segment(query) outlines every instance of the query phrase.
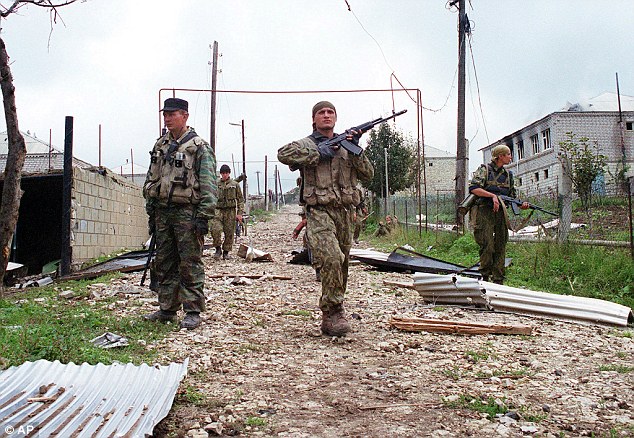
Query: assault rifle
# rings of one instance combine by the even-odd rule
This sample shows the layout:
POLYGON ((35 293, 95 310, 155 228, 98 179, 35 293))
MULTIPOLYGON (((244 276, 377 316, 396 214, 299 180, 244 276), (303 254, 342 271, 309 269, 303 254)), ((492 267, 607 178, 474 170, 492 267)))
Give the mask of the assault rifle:
POLYGON ((344 148, 349 152, 358 157, 362 153, 363 149, 359 146, 346 138, 346 137, 350 135, 350 131, 357 131, 359 136, 363 133, 371 129, 375 126, 403 114, 407 112, 407 110, 402 110, 402 111, 395 113, 388 117, 375 119, 352 128, 342 133, 320 143, 319 146, 323 145, 331 147, 339 145, 344 148))
MULTIPOLYGON (((505 195, 498 195, 500 199, 509 204, 515 215, 519 215, 519 208, 525 201, 518 199, 513 198, 505 195)), ((558 216, 558 214, 544 209, 531 203, 527 203, 529 208, 535 210, 540 211, 553 216, 558 216)))
POLYGON ((156 230, 152 235, 149 246, 149 251, 147 260, 144 269, 141 280, 140 285, 143 286, 147 275, 147 272, 150 266, 151 261, 155 251, 156 245, 156 230))
MULTIPOLYGON (((514 214, 517 215, 520 213, 519 207, 526 201, 519 200, 505 195, 497 195, 500 199, 510 206, 514 214)), ((471 208, 477 199, 477 195, 469 194, 462 202, 459 206, 458 210, 460 214, 465 215, 471 208)), ((533 204, 529 203, 529 208, 534 210, 541 211, 550 215, 558 216, 558 214, 551 212, 533 204)))

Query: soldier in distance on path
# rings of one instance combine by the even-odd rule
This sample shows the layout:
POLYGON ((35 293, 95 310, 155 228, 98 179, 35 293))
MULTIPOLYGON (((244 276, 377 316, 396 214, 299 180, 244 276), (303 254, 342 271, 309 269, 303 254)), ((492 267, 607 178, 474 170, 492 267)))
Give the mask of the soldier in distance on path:
POLYGON ((235 229, 236 221, 242 221, 242 217, 244 210, 244 199, 239 183, 229 177, 231 170, 228 165, 224 164, 220 168, 220 180, 217 186, 217 196, 216 215, 212 223, 212 227, 211 231, 215 250, 214 258, 218 259, 222 256, 223 259, 228 259, 234 243, 235 229), (221 239, 224 232, 224 241, 221 239))

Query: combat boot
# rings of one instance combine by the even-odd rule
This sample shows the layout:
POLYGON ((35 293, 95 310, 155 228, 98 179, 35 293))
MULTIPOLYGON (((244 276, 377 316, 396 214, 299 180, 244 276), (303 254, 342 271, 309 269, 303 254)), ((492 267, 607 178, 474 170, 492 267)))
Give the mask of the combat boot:
POLYGON ((197 328, 201 323, 201 318, 198 312, 187 312, 184 318, 181 322, 180 324, 181 328, 185 328, 189 330, 191 330, 197 328))
POLYGON ((343 306, 339 305, 327 310, 322 310, 322 319, 321 330, 324 335, 337 337, 344 336, 351 331, 351 327, 345 316, 345 312, 343 306))
POLYGON ((177 322, 177 317, 176 312, 170 311, 159 310, 155 312, 142 317, 148 321, 158 321, 164 323, 168 322, 175 323, 177 322))
POLYGON ((216 259, 220 259, 222 252, 221 247, 216 247, 215 250, 215 252, 213 256, 216 259))
POLYGON ((224 251, 223 250, 222 255, 223 260, 227 260, 231 258, 231 256, 230 256, 228 251, 224 251))

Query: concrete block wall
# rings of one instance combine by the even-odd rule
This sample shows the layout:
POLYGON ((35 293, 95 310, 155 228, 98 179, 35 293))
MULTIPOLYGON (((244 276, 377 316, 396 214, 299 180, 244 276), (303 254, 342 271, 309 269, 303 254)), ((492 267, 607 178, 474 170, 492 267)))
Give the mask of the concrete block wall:
POLYGON ((455 175, 456 167, 455 157, 441 158, 425 158, 425 177, 427 185, 427 195, 435 195, 439 192, 446 192, 455 191, 455 183, 453 175, 455 175))
POLYGON ((139 249, 148 238, 147 227, 147 215, 145 211, 145 201, 140 187, 106 169, 104 176, 92 169, 88 170, 75 167, 73 173, 71 226, 72 266, 79 267, 83 262, 124 249, 139 249))

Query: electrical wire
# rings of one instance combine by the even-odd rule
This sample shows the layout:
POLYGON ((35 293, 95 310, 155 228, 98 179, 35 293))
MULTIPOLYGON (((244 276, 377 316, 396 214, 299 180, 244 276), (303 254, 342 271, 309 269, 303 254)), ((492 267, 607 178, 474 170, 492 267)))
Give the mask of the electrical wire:
MULTIPOLYGON (((365 27, 352 9, 348 0, 344 0, 347 7, 348 11, 352 13, 355 19, 364 31, 375 43, 379 49, 384 60, 391 72, 390 77, 390 86, 392 90, 395 90, 391 79, 395 79, 403 90, 409 89, 403 85, 396 75, 395 71, 389 63, 385 54, 380 44, 370 33, 365 27)), ((456 68, 450 89, 445 101, 441 107, 437 109, 428 108, 419 103, 418 106, 427 111, 434 112, 440 112, 446 107, 452 92, 454 88, 458 70, 458 66, 456 64, 456 68)), ((407 94, 412 102, 417 103, 417 101, 414 97, 410 95, 408 90, 407 94)), ((391 110, 395 111, 394 104, 394 99, 392 99, 393 109, 391 110)), ((446 3, 450 4, 451 0, 446 3)))

